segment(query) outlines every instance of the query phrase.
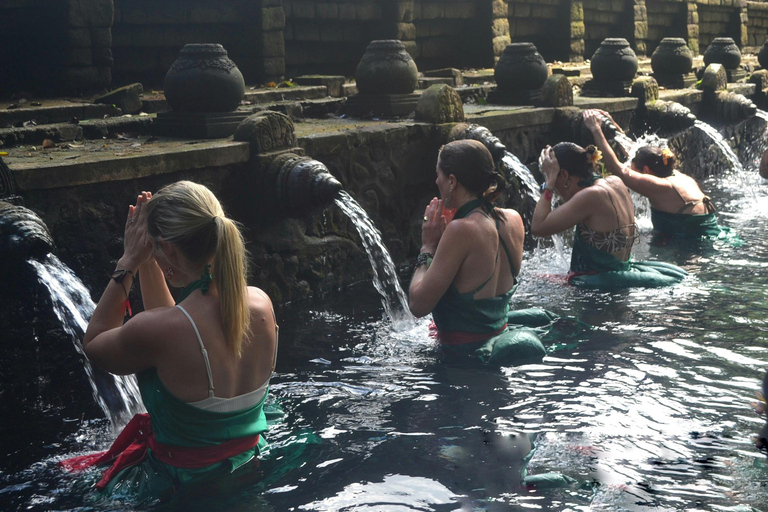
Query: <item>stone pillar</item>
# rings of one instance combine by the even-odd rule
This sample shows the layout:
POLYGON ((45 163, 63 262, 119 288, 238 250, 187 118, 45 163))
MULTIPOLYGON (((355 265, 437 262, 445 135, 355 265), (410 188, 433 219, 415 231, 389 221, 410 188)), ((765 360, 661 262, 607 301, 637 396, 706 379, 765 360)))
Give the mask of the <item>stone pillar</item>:
POLYGON ((275 81, 280 81, 285 74, 286 67, 285 60, 285 46, 284 33, 286 17, 283 8, 282 0, 261 0, 260 11, 261 17, 260 31, 260 41, 262 49, 260 66, 257 66, 259 74, 264 82, 275 81))
POLYGON ((492 40, 492 45, 494 60, 494 64, 497 63, 504 50, 511 42, 509 20, 508 16, 509 8, 507 0, 491 0, 491 19, 493 39, 492 40))
POLYGON ((739 47, 742 49, 749 44, 749 38, 748 29, 749 21, 747 3, 746 1, 741 1, 736 5, 738 5, 739 13, 740 31, 738 40, 736 41, 739 47))
POLYGON ((570 5, 570 38, 569 61, 574 62, 580 62, 584 60, 585 46, 584 38, 585 34, 584 14, 583 3, 581 0, 571 0, 570 5))
POLYGON ((699 18, 697 5, 696 1, 689 0, 687 3, 687 43, 693 54, 695 56, 700 53, 699 42, 699 18))
POLYGON ((418 51, 416 40, 416 28, 413 22, 414 10, 414 0, 387 0, 382 6, 382 11, 384 22, 372 36, 371 40, 380 39, 393 39, 400 40, 403 44, 405 49, 412 58, 416 59, 418 51))
POLYGON ((69 92, 90 92, 108 87, 111 83, 111 75, 113 63, 112 52, 112 28, 114 13, 113 0, 68 0, 67 19, 68 28, 67 47, 64 51, 62 78, 62 87, 69 92))
POLYGON ((639 56, 647 56, 648 18, 645 0, 634 0, 634 10, 633 14, 634 20, 634 27, 633 44, 635 52, 639 56))

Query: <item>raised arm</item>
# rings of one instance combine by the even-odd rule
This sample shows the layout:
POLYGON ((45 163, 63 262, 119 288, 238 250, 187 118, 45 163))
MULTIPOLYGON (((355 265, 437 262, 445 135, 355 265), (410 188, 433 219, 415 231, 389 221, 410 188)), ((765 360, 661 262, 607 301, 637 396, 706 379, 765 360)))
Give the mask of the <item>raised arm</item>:
POLYGON ((629 165, 621 163, 610 146, 601 128, 601 118, 604 114, 600 111, 595 109, 586 109, 583 114, 585 124, 592 133, 595 143, 602 153, 606 168, 610 173, 619 177, 627 187, 645 196, 653 198, 665 185, 662 179, 652 175, 640 173, 632 170, 629 165))
POLYGON ((627 170, 618 158, 608 142, 602 130, 602 119, 604 115, 601 111, 594 109, 588 109, 583 112, 584 122, 592 134, 596 145, 602 153, 604 162, 608 171, 612 174, 616 175, 624 179, 627 170))
POLYGON ((125 226, 124 247, 124 255, 118 260, 117 269, 125 272, 121 283, 114 279, 110 279, 104 292, 97 305, 91 318, 83 340, 84 349, 98 336, 112 329, 122 326, 125 315, 127 295, 132 285, 135 276, 140 268, 152 257, 152 245, 147 234, 146 222, 142 214, 143 206, 148 199, 147 194, 143 193, 138 196, 136 206, 130 206, 125 226))
MULTIPOLYGON (((538 237, 550 236, 561 232, 581 222, 592 213, 589 203, 584 203, 583 198, 586 194, 580 194, 560 205, 553 211, 551 207, 551 196, 545 192, 541 196, 535 208, 531 224, 531 233, 538 237)), ((541 170, 545 177, 545 188, 549 191, 554 191, 561 171, 553 149, 547 146, 542 152, 541 163, 541 170)))

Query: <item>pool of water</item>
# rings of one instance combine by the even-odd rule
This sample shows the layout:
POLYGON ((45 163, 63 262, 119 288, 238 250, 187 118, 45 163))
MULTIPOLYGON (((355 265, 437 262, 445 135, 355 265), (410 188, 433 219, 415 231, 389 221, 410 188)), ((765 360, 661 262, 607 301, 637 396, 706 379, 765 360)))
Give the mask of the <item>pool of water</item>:
POLYGON ((300 464, 282 464, 288 456, 263 465, 262 472, 292 468, 263 482, 260 474, 214 492, 201 492, 164 505, 92 501, 55 468, 55 461, 68 454, 106 445, 112 436, 106 420, 81 418, 77 409, 63 412, 72 428, 63 432, 35 428, 29 450, 17 448, 2 454, 6 462, 0 464, 0 510, 213 510, 294 511, 601 510, 768 510, 768 462, 750 440, 763 424, 750 406, 768 361, 768 182, 749 172, 709 179, 702 184, 719 207, 721 223, 737 230, 744 243, 741 247, 720 246, 700 248, 652 245, 648 222, 640 221, 644 234, 635 249, 635 258, 671 261, 692 273, 678 286, 653 290, 635 289, 611 294, 579 290, 555 283, 549 276, 567 271, 570 251, 547 243, 526 255, 513 307, 541 307, 588 322, 595 329, 581 335, 575 348, 554 352, 540 364, 495 369, 444 364, 428 332, 428 319, 394 324, 383 319, 383 306, 370 282, 357 285, 332 298, 284 306, 278 312, 281 331, 279 362, 270 393, 286 414, 269 436, 275 448, 306 441, 300 464), (570 485, 553 488, 524 487, 522 474, 556 473, 573 479, 570 485))

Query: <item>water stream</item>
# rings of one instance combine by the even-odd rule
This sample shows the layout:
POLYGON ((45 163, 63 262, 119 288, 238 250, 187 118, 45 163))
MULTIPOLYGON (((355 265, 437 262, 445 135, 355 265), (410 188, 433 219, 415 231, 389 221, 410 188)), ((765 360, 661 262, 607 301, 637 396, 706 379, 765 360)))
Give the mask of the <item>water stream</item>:
POLYGON ((360 236, 373 270, 373 282, 374 286, 381 296, 385 315, 396 324, 407 324, 413 320, 408 305, 408 299, 401 285, 397 274, 397 270, 386 247, 383 243, 380 232, 362 207, 346 191, 341 191, 335 203, 351 220, 360 236))
POLYGON ((76 275, 53 254, 49 254, 44 261, 29 260, 29 264, 34 267, 40 281, 50 293, 55 313, 66 333, 70 336, 75 349, 82 356, 84 368, 92 388, 93 398, 103 411, 115 431, 121 429, 137 412, 145 412, 134 375, 117 376, 93 367, 85 356, 81 342, 91 316, 95 308, 88 291, 76 275))
POLYGON ((712 141, 727 159, 733 171, 739 173, 743 173, 744 169, 740 161, 727 142, 715 128, 708 124, 699 120, 694 122, 694 127, 705 133, 712 141))

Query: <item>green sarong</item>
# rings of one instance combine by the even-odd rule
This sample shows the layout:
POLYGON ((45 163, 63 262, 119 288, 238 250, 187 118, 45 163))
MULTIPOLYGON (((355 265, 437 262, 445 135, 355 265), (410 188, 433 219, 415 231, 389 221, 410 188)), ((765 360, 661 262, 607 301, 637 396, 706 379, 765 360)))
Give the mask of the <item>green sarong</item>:
POLYGON ((715 213, 690 215, 664 212, 651 208, 651 218, 654 231, 665 236, 684 239, 697 239, 720 240, 727 242, 731 246, 738 247, 742 243, 737 234, 727 227, 719 226, 715 213))
POLYGON ((637 262, 631 259, 625 262, 620 260, 611 254, 594 248, 585 242, 577 226, 575 230, 571 264, 571 272, 568 276, 568 282, 578 287, 594 289, 609 290, 633 287, 661 287, 673 285, 680 282, 688 274, 681 268, 671 264, 660 262, 641 261, 637 262))

